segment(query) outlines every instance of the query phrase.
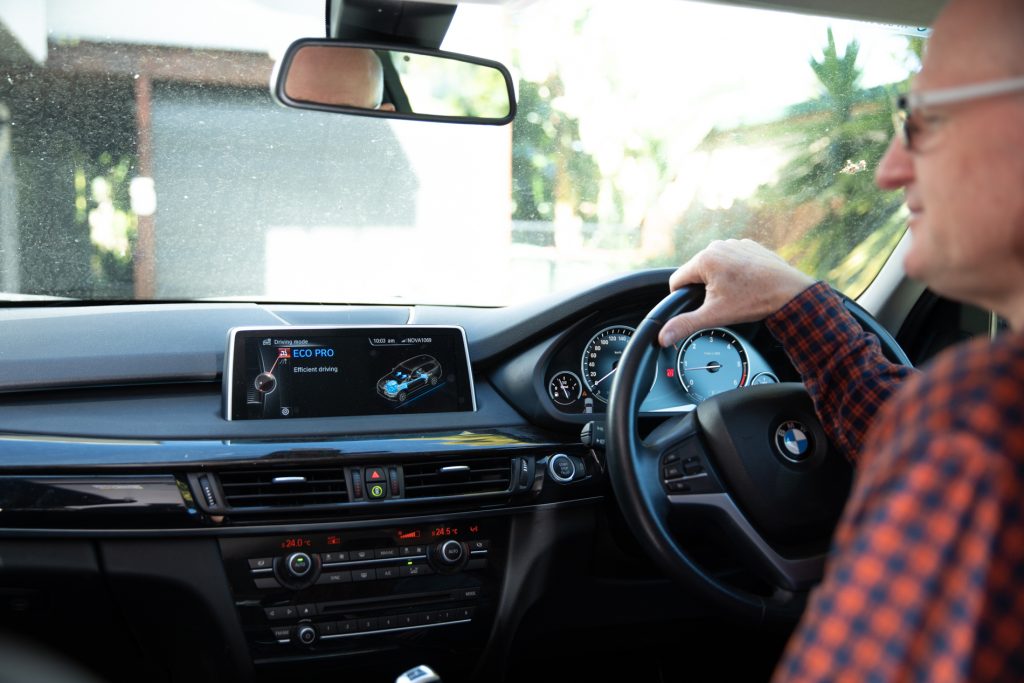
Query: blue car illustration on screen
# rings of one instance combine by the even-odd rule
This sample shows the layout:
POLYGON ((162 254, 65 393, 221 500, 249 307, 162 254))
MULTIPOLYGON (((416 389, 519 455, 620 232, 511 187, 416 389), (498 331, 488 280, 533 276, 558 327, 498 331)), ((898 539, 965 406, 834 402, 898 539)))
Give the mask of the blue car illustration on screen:
POLYGON ((423 354, 403 361, 377 382, 377 393, 390 401, 404 402, 411 396, 428 387, 437 385, 440 380, 442 370, 441 365, 433 356, 423 354))

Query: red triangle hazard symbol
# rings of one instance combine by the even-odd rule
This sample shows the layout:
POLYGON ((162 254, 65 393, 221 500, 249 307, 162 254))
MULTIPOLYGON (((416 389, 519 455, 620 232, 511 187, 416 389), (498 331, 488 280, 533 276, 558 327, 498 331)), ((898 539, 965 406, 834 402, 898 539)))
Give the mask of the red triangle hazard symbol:
POLYGON ((373 471, 371 474, 370 479, 372 480, 376 480, 381 478, 381 474, 377 471, 373 471))

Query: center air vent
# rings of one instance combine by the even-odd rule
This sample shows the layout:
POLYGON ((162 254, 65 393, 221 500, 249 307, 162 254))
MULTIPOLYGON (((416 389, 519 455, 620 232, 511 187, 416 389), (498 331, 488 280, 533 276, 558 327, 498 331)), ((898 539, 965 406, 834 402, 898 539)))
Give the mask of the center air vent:
POLYGON ((505 492, 510 489, 512 469, 512 459, 506 455, 494 457, 455 457, 447 459, 408 463, 403 464, 405 492, 406 498, 417 498, 505 492))
POLYGON ((343 467, 333 466, 299 468, 238 470, 219 472, 219 479, 227 507, 235 510, 256 509, 307 508, 311 506, 328 506, 349 502, 343 467))

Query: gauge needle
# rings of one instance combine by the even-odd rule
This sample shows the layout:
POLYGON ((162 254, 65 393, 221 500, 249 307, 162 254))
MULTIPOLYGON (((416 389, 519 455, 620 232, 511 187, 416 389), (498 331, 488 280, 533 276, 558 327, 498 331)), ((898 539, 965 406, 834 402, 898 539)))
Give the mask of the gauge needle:
POLYGON ((593 384, 593 388, 597 386, 616 371, 617 370, 617 366, 616 366, 608 373, 593 384))
POLYGON ((568 392, 567 384, 565 380, 560 380, 559 382, 565 396, 567 399, 569 396, 569 390, 568 392))
POLYGON ((697 370, 706 370, 719 369, 723 366, 717 363, 713 363, 705 366, 691 367, 686 367, 685 369, 686 371, 697 370))

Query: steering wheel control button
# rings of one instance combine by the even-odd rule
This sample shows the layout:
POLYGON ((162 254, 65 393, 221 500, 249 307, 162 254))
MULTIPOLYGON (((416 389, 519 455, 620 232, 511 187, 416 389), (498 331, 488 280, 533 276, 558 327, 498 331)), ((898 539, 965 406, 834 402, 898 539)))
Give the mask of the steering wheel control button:
POLYGON ((798 464, 804 462, 813 452, 813 438, 810 431, 804 424, 794 420, 790 420, 781 424, 775 432, 775 444, 777 452, 787 461, 798 464))
POLYGON ((720 492, 720 486, 717 481, 712 475, 698 445, 692 441, 687 441, 681 446, 677 446, 663 456, 661 469, 662 481, 665 491, 671 494, 694 494, 720 492))
POLYGON ((555 481, 562 483, 568 483, 572 481, 576 474, 576 469, 575 465, 568 455, 559 453, 551 456, 548 465, 548 470, 555 481))
POLYGON ((663 478, 667 480, 679 478, 683 477, 683 466, 677 462, 676 463, 668 464, 663 468, 663 478))

